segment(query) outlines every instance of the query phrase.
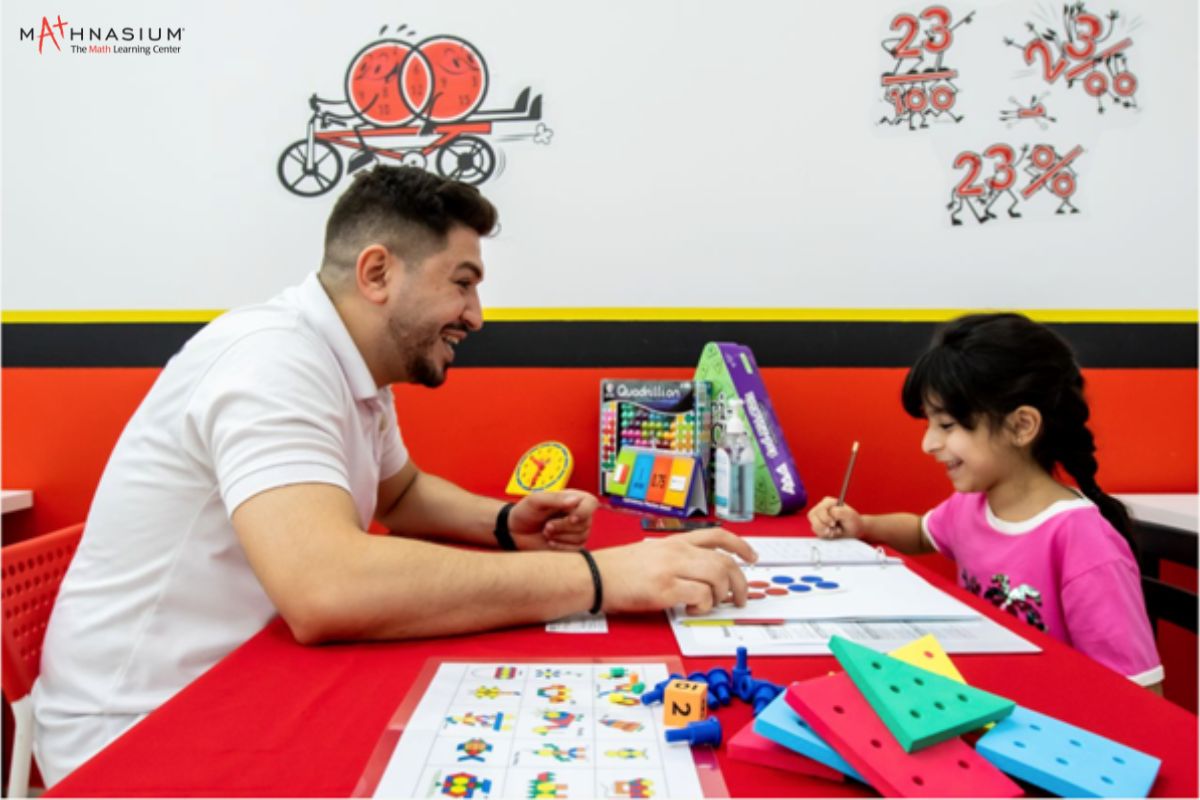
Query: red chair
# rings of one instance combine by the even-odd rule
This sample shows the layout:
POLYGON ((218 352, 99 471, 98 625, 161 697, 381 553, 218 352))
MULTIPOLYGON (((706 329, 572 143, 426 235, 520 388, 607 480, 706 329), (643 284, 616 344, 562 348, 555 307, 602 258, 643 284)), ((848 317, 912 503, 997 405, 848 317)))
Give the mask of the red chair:
POLYGON ((2 647, 3 658, 0 679, 4 697, 11 705, 15 725, 7 797, 25 797, 28 792, 33 726, 32 702, 29 694, 39 673, 43 639, 60 584, 80 540, 85 525, 81 523, 57 531, 4 547, 0 551, 0 582, 3 594, 2 647))

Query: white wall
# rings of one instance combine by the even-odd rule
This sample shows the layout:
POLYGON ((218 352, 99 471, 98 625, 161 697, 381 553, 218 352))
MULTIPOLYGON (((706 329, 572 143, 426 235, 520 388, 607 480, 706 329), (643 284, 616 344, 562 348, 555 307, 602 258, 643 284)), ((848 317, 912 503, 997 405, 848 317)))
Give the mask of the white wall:
POLYGON ((283 147, 304 135, 308 95, 339 96, 350 59, 386 25, 465 37, 483 52, 491 76, 486 108, 506 105, 527 84, 542 95, 551 144, 502 137, 532 132, 532 123, 497 124, 490 142, 504 153, 504 170, 481 187, 500 206, 504 232, 486 246, 485 303, 495 307, 661 306, 684 307, 1195 309, 1197 288, 1197 26, 1194 0, 1124 0, 1088 6, 1098 14, 1120 10, 1117 35, 1133 38, 1127 63, 1139 80, 1137 112, 1115 107, 1100 115, 1080 87, 1047 86, 1002 37, 1029 38, 1023 22, 1054 17, 1052 0, 949 2, 955 21, 974 9, 974 21, 957 29, 945 63, 958 70, 960 124, 939 123, 917 133, 875 124, 890 108, 880 100, 880 76, 892 63, 879 46, 895 13, 921 11, 925 4, 778 0, 578 3, 547 0, 367 2, 175 2, 5 0, 3 7, 3 305, 6 310, 87 309, 220 309, 265 298, 318 265, 324 219, 347 178, 322 198, 299 198, 282 189, 275 166, 283 147), (1060 216, 1046 191, 1023 204, 1023 217, 951 227, 945 205, 963 173, 951 169, 955 154, 998 142, 1085 148, 1076 163, 1080 214, 1060 216), (182 52, 169 55, 75 54, 19 39, 19 28, 39 28, 46 12, 76 27, 183 27, 182 52), (1006 128, 998 111, 1048 88, 1045 104, 1059 119, 1044 132, 1029 120, 1006 128))

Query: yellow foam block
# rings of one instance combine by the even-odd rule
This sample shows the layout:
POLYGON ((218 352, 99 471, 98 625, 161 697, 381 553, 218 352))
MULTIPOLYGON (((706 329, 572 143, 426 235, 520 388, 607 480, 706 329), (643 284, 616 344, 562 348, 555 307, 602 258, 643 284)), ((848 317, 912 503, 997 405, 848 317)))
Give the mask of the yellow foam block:
POLYGON ((929 634, 889 652, 890 655, 911 665, 927 670, 965 685, 966 682, 933 634, 929 634))

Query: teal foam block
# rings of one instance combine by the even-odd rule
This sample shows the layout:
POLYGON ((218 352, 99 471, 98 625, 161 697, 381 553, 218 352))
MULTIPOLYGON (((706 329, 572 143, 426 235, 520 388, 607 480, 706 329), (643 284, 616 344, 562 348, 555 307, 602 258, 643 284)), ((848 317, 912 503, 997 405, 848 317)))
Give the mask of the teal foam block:
POLYGON ((853 767, 811 729, 807 723, 786 703, 785 693, 781 693, 761 712, 755 717, 753 728, 754 732, 781 745, 821 763, 864 783, 868 783, 853 767))
POLYGON ((976 750, 995 766, 1013 776, 1063 797, 1147 797, 1159 771, 1161 760, 1098 735, 1040 713, 1018 706, 1011 714, 978 740, 976 750))
POLYGON ((855 684, 906 752, 912 753, 925 747, 949 740, 1007 716, 1016 705, 1012 701, 920 668, 835 635, 829 642, 829 647, 855 684))

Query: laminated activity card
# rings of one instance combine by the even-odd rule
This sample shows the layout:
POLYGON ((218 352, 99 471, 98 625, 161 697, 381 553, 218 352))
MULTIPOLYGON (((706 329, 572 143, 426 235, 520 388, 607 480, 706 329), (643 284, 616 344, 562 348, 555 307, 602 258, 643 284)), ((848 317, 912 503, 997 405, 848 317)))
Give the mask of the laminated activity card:
POLYGON ((643 658, 626 660, 507 662, 429 662, 390 725, 355 792, 356 796, 432 798, 551 798, 555 797, 652 798, 726 796, 715 758, 707 748, 692 749, 685 743, 667 743, 661 706, 642 706, 639 695, 683 668, 676 657, 655 661, 643 658))

